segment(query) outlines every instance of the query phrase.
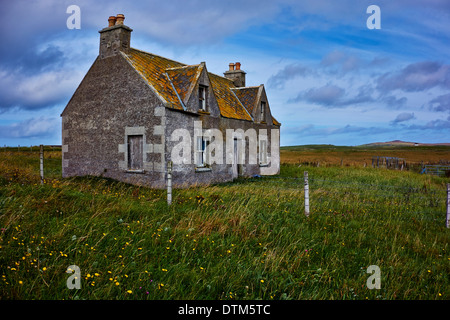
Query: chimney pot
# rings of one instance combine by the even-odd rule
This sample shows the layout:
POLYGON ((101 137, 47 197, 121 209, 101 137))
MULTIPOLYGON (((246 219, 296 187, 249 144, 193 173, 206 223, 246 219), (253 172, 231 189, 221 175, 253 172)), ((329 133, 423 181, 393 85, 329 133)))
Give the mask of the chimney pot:
POLYGON ((240 70, 241 64, 240 62, 236 62, 235 64, 236 68, 235 70, 240 70))
POLYGON ((123 24, 123 22, 125 18, 126 17, 122 14, 117 14, 116 19, 116 24, 123 24))
POLYGON ((116 17, 114 16, 110 16, 108 20, 109 24, 108 26, 110 27, 115 25, 116 21, 116 17))
POLYGON ((235 66, 235 64, 234 63, 230 63, 229 66, 229 71, 233 71, 235 66))

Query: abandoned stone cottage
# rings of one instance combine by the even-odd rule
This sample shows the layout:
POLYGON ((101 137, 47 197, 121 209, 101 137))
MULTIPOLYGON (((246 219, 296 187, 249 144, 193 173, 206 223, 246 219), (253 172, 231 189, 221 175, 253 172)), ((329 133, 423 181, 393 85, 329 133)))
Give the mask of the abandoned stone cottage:
POLYGON ((246 87, 245 78, 246 73, 240 68, 240 63, 230 63, 224 77, 208 72, 204 62, 194 65, 188 65, 130 47, 130 35, 133 30, 123 23, 125 17, 121 14, 108 18, 109 26, 100 31, 100 46, 99 55, 78 87, 62 113, 62 167, 63 177, 91 175, 107 177, 134 184, 160 188, 165 186, 167 166, 171 160, 173 185, 179 187, 228 181, 240 176, 267 175, 279 173, 279 133, 280 123, 272 116, 264 85, 246 87))

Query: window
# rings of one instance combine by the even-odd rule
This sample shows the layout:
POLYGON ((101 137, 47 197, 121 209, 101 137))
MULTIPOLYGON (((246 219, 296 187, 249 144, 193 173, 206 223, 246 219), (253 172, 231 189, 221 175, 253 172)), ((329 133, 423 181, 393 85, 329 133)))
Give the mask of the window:
POLYGON ((265 121, 265 110, 266 102, 261 101, 263 102, 261 102, 260 113, 260 121, 263 122, 265 121))
POLYGON ((199 85, 199 109, 203 111, 207 111, 207 99, 206 101, 207 93, 207 87, 202 85, 199 85))
POLYGON ((139 170, 143 170, 143 135, 128 135, 128 142, 127 140, 128 148, 128 170, 138 171, 139 170))
POLYGON ((266 165, 267 163, 267 141, 265 140, 260 140, 259 151, 259 159, 260 165, 266 165))
POLYGON ((203 137, 197 137, 197 142, 196 163, 198 167, 207 167, 209 158, 206 151, 206 148, 210 142, 203 137))

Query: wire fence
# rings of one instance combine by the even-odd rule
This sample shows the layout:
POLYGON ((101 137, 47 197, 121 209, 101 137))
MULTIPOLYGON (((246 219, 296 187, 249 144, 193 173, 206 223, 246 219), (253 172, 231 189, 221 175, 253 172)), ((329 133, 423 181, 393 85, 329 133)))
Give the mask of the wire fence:
MULTIPOLYGON (((253 189, 267 188, 267 184, 276 184, 277 190, 292 192, 291 197, 298 197, 295 201, 298 206, 302 205, 306 216, 313 214, 329 214, 338 211, 354 212, 359 210, 364 213, 369 212, 373 214, 379 211, 382 218, 387 212, 391 218, 394 214, 400 219, 407 219, 416 218, 441 222, 445 220, 446 227, 450 229, 450 182, 446 189, 424 184, 418 188, 417 184, 405 182, 394 185, 383 183, 371 183, 345 177, 338 179, 309 176, 306 170, 303 177, 287 176, 256 176, 244 179, 239 179, 233 183, 251 184, 253 189)), ((170 206, 173 202, 172 179, 172 166, 169 162, 167 169, 167 202, 170 206)), ((44 147, 42 144, 39 151, 40 155, 40 176, 41 184, 44 184, 44 147)), ((291 200, 288 205, 293 205, 291 200)))
MULTIPOLYGON (((398 220, 426 220, 449 226, 450 212, 449 206, 450 184, 447 184, 447 189, 426 185, 419 187, 413 184, 394 185, 383 183, 372 183, 357 181, 350 181, 346 178, 341 179, 319 178, 305 175, 305 177, 265 176, 256 176, 235 181, 234 184, 250 185, 255 190, 266 190, 271 186, 276 186, 277 190, 291 193, 290 197, 298 197, 287 201, 286 206, 297 206, 304 211, 306 216, 313 214, 336 214, 336 212, 356 212, 375 215, 381 219, 385 217, 394 218, 398 220)), ((278 201, 286 201, 279 197, 278 201)))

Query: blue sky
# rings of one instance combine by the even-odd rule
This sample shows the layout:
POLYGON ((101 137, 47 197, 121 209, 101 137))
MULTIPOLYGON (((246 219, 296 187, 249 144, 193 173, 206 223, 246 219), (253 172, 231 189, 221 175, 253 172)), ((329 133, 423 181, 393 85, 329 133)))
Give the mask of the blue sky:
POLYGON ((353 145, 397 139, 425 143, 450 143, 450 1, 442 0, 377 1, 349 0, 209 1, 82 1, 70 0, 28 1, 20 0, 0 3, 5 28, 2 34, 3 44, 0 48, 0 145, 25 146, 43 144, 61 144, 61 121, 60 114, 98 54, 99 31, 107 25, 108 16, 120 13, 125 14, 125 24, 133 29, 130 46, 190 64, 205 61, 209 71, 220 75, 227 70, 230 62, 241 62, 243 70, 247 72, 247 85, 265 85, 273 115, 282 123, 281 145, 321 144, 353 145), (368 29, 366 23, 368 18, 367 7, 373 4, 379 6, 381 13, 381 29, 368 29), (81 29, 68 29, 66 23, 70 15, 65 12, 71 4, 81 8, 81 29))

